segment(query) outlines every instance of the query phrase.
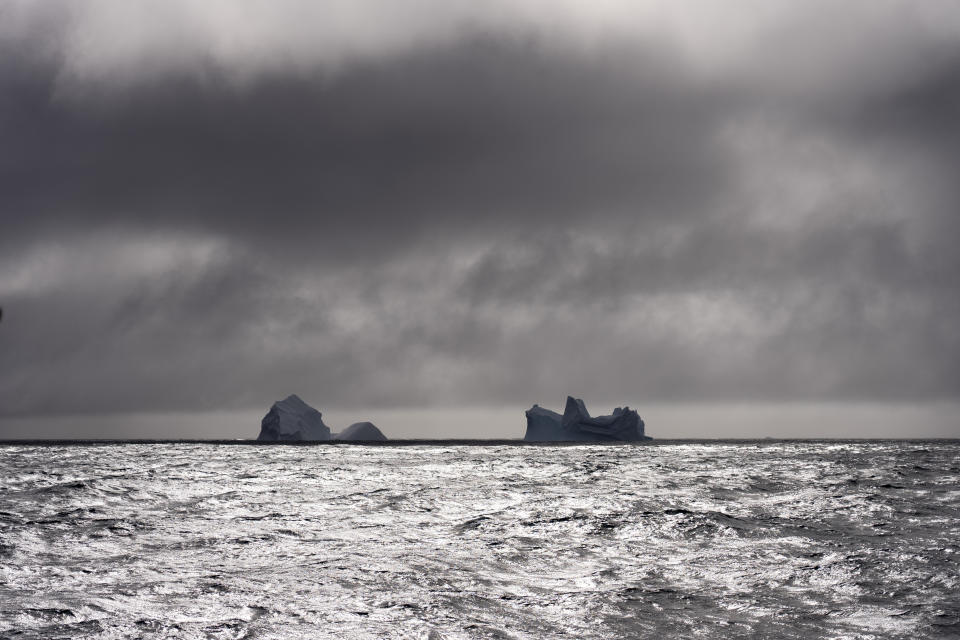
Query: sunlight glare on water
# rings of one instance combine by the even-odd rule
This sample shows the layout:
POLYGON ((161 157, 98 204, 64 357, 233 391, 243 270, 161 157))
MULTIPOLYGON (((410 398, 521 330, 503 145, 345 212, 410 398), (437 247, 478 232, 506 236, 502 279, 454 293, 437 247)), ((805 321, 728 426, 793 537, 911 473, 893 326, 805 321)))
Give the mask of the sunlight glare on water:
POLYGON ((810 442, 672 443, 631 446, 242 446, 195 444, 0 447, 0 636, 22 638, 452 638, 817 637, 882 638, 950 637, 959 634, 960 442, 810 442))

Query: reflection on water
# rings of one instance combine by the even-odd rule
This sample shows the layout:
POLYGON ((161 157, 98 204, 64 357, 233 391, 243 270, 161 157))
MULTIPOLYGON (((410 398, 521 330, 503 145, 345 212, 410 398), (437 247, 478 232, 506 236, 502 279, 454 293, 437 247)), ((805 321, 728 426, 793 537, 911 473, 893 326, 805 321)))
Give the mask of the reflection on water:
POLYGON ((772 637, 948 637, 960 635, 960 442, 673 443, 637 446, 262 447, 189 444, 32 447, 0 446, 0 635, 22 638, 166 637, 263 638, 497 638, 772 637))

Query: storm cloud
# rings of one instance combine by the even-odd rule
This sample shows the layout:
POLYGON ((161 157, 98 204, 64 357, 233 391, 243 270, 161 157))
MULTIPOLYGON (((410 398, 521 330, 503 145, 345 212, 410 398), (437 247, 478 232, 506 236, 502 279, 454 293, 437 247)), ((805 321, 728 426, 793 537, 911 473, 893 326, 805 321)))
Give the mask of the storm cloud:
POLYGON ((597 401, 953 401, 960 392, 960 190, 954 173, 960 164, 960 14, 947 3, 849 2, 840 14, 827 2, 697 3, 465 3, 410 2, 232 3, 220 2, 0 2, 0 414, 8 416, 229 409, 262 406, 295 390, 326 406, 406 407, 545 403, 575 392, 597 401))

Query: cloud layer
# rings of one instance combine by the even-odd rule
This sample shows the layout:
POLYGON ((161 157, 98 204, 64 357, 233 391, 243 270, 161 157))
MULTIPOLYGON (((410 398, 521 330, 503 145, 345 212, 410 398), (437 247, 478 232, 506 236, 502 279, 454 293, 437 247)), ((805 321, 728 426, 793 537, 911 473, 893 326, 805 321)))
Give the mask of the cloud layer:
POLYGON ((839 16, 824 2, 697 3, 680 10, 672 3, 419 2, 281 3, 150 2, 0 3, 0 306, 0 412, 9 415, 193 410, 259 406, 294 390, 328 405, 406 406, 548 402, 571 392, 606 401, 956 399, 960 386, 960 261, 958 257, 960 136, 952 121, 960 106, 960 20, 948 3, 851 2, 839 16))

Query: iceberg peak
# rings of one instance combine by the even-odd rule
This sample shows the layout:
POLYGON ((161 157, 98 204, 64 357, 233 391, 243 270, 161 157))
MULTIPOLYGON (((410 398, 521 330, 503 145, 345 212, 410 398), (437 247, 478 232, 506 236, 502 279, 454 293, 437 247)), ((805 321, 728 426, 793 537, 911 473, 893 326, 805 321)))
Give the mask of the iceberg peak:
POLYGON ((330 439, 330 428, 322 422, 322 414, 295 394, 291 394, 283 400, 275 402, 261 421, 261 431, 258 437, 258 441, 321 441, 330 439))

